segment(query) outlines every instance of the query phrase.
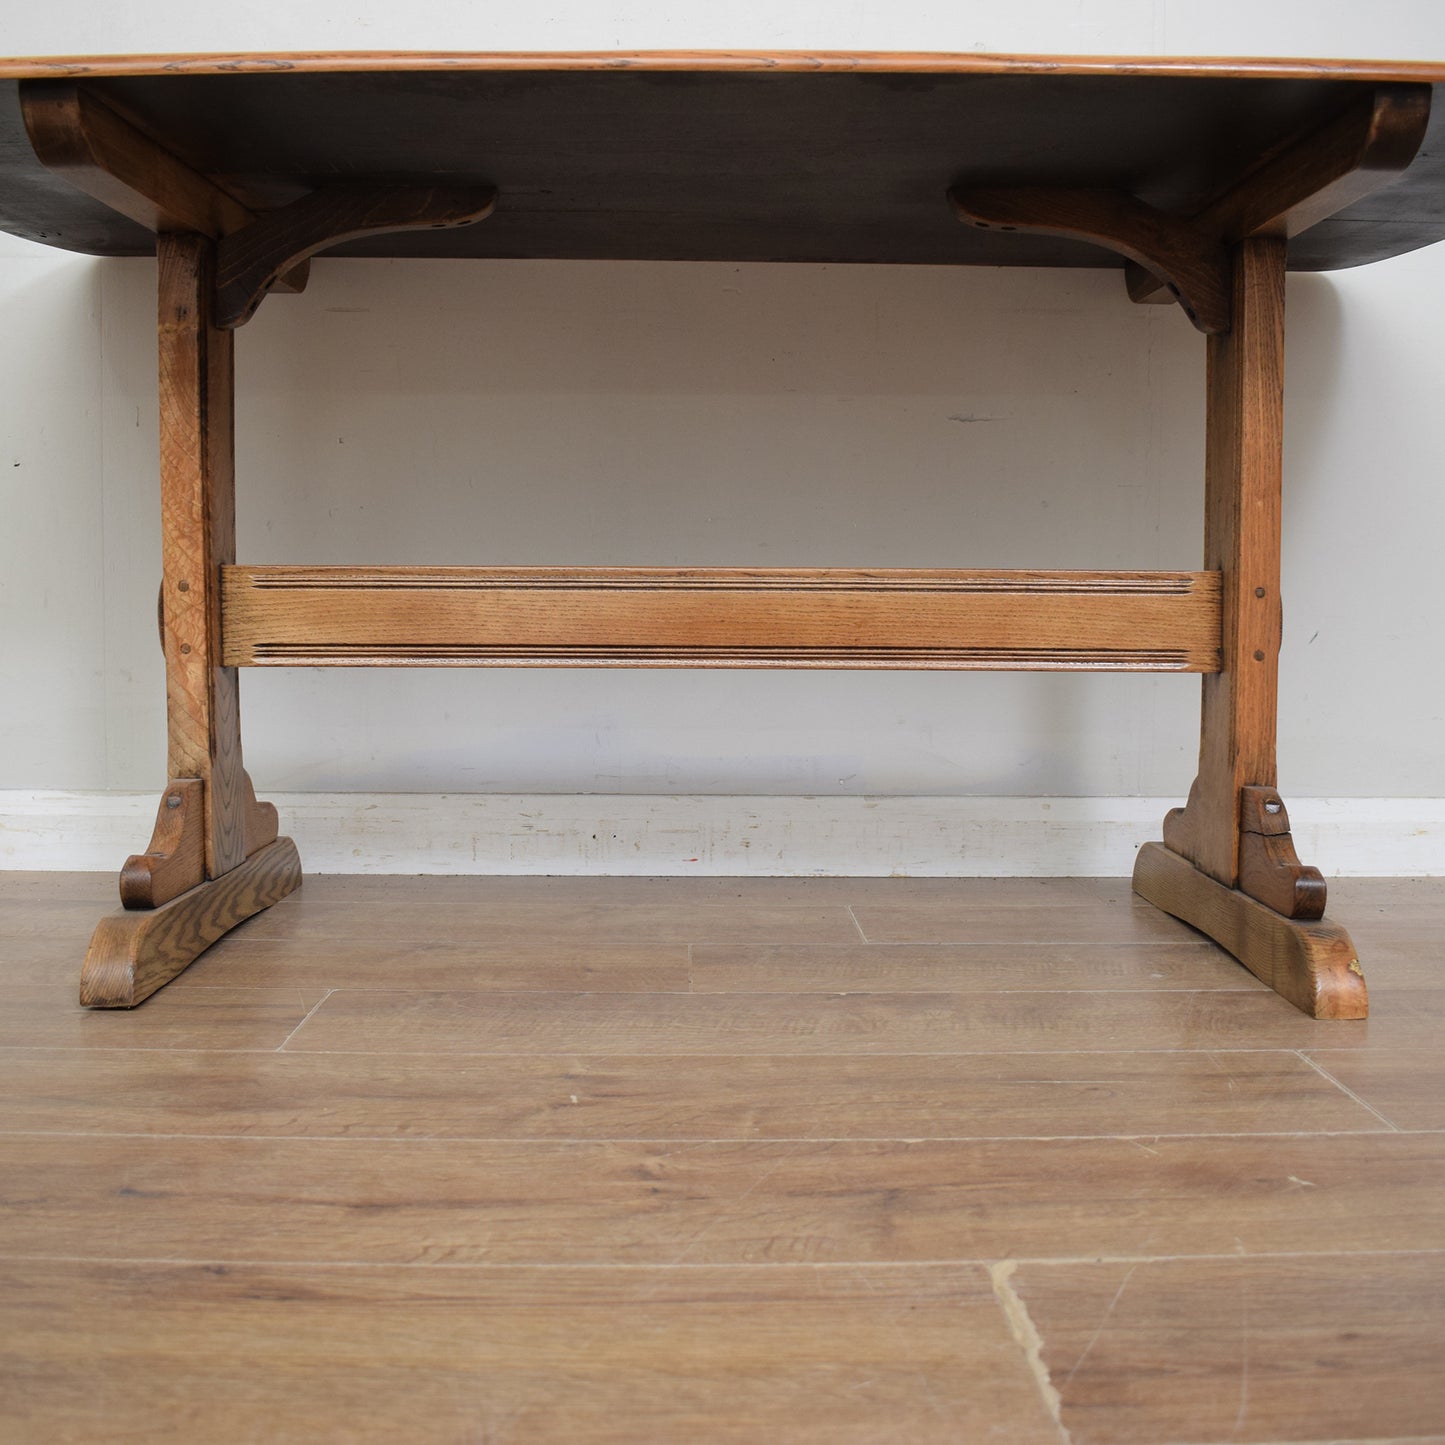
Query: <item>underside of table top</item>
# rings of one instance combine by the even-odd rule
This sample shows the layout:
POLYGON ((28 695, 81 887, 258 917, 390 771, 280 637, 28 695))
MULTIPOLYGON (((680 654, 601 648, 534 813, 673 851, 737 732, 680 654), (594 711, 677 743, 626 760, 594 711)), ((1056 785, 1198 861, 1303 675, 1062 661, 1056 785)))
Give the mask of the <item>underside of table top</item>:
POLYGON ((1396 180, 1291 240, 1292 270, 1334 269, 1384 259, 1445 237, 1445 66, 1315 61, 1064 59, 930 55, 690 54, 654 55, 149 57, 0 61, 0 229, 67 249, 103 255, 153 254, 154 235, 40 166, 29 146, 19 104, 27 80, 74 78, 163 146, 261 212, 339 179, 406 180, 496 186, 496 211, 483 225, 376 235, 338 245, 331 255, 851 262, 1119 268, 1119 255, 1067 236, 1005 234, 960 225, 947 200, 951 186, 1107 187, 1177 215, 1191 215, 1285 142, 1331 120, 1373 85, 1429 84, 1437 94, 1429 131, 1413 164, 1396 180))

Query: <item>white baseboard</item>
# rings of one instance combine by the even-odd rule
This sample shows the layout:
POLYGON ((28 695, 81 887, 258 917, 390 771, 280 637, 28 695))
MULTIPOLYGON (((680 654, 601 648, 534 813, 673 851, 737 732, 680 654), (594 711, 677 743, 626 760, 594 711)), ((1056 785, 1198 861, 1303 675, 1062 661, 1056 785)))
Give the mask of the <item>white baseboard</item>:
MULTIPOLYGON (((793 876, 1119 876, 1130 872, 1138 845, 1159 835, 1162 815, 1177 799, 1119 797, 1051 798, 325 794, 269 794, 280 810, 283 831, 296 839, 306 869, 319 873, 793 876)), ((158 794, 0 790, 0 869, 111 871, 147 842, 158 794)), ((1445 799, 1289 799, 1290 814, 1299 853, 1330 876, 1417 876, 1445 874, 1445 799)))

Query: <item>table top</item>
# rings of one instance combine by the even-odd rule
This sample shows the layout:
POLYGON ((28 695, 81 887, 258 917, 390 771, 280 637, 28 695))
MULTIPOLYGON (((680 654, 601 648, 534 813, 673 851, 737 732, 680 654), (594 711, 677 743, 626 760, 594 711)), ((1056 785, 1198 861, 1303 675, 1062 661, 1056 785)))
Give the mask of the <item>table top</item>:
POLYGON ((19 87, 34 81, 72 79, 255 210, 272 209, 337 178, 413 179, 496 186, 496 213, 478 226, 377 235, 335 247, 336 255, 1119 267, 1120 256, 1076 239, 981 230, 959 224, 946 197, 951 186, 1053 186, 1122 189, 1164 210, 1188 217, 1288 140, 1328 123, 1374 86, 1417 85, 1434 89, 1431 126, 1414 161, 1399 178, 1290 240, 1290 268, 1317 271, 1373 262, 1445 237, 1445 64, 1283 60, 692 52, 660 54, 342 54, 0 59, 0 229, 47 244, 103 256, 153 254, 154 236, 41 166, 27 143, 19 87))

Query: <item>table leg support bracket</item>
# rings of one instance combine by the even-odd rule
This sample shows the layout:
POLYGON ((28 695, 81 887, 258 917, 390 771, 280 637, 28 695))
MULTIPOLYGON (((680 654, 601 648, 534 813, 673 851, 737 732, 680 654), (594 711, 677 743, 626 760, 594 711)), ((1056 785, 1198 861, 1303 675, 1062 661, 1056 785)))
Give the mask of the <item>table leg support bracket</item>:
MULTIPOLYGON (((120 893, 123 906, 130 910, 154 909, 206 881, 205 852, 205 782, 198 778, 171 779, 163 795, 148 850, 127 859, 120 876, 120 893)), ((247 856, 275 840, 279 832, 277 812, 273 804, 257 801, 249 775, 241 771, 241 806, 244 847, 247 856)))
POLYGON ((1288 816, 1279 794, 1273 788, 1245 787, 1240 791, 1239 889, 1288 918, 1314 920, 1324 916, 1328 886, 1318 868, 1302 864, 1295 851, 1288 816))
POLYGON ((1261 980, 1308 1015, 1318 1019, 1360 1019, 1367 1016, 1368 1002, 1365 981, 1353 943, 1345 929, 1323 920, 1290 919, 1247 894, 1220 883, 1163 844, 1152 841, 1139 850, 1133 877, 1134 890, 1149 902, 1211 937, 1261 980))

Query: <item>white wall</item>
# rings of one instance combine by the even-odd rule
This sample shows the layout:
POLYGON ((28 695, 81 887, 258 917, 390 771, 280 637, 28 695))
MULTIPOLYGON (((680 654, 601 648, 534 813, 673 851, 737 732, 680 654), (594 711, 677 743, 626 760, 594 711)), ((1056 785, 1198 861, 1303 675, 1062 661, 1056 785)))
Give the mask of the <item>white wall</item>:
MULTIPOLYGON (((305 295, 271 300, 239 339, 240 550, 242 561, 1191 567, 1199 561, 1202 341, 1176 312, 1128 305, 1117 273, 693 265, 320 261, 305 295)), ((1174 677, 597 671, 304 672, 252 671, 242 680, 248 764, 262 791, 1178 796, 1194 772, 1198 681, 1174 677)), ((4 237, 0 249, 0 789, 156 789, 164 777, 163 689, 153 618, 159 566, 154 475, 153 262, 78 259, 4 237)), ((1436 551, 1445 525, 1441 247, 1357 272, 1291 277, 1280 781, 1288 796, 1445 797, 1436 551)), ((71 4, 6 9, 0 43, 13 54, 238 49, 877 48, 1122 53, 1306 54, 1445 59, 1445 7, 1424 0, 1351 7, 1119 0, 1111 4, 553 4, 536 9, 460 3, 259 3, 223 10, 166 0, 71 4)))

